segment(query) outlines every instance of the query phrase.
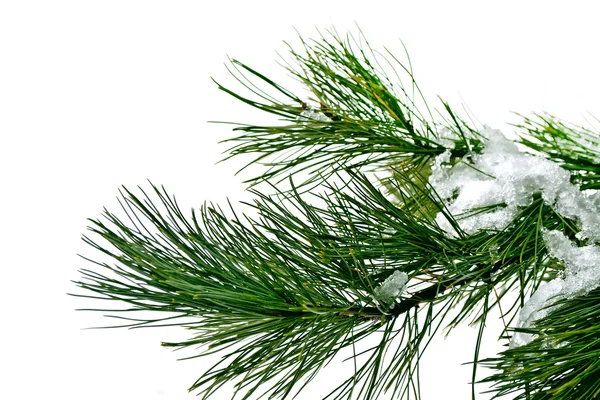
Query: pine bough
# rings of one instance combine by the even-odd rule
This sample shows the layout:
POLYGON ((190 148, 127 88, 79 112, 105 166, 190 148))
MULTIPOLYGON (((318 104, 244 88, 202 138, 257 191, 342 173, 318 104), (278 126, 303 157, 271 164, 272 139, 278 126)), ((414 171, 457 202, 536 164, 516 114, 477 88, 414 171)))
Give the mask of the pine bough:
POLYGON ((190 389, 208 399, 224 385, 233 383, 240 397, 290 398, 302 390, 331 359, 345 355, 353 373, 322 398, 331 399, 419 398, 419 360, 431 337, 441 328, 469 322, 480 328, 474 348, 473 383, 482 364, 493 370, 482 381, 491 382, 495 398, 507 395, 515 399, 600 399, 600 164, 600 135, 594 129, 570 125, 548 115, 536 115, 518 124, 516 145, 498 131, 463 121, 446 102, 436 117, 421 97, 411 70, 390 53, 374 52, 365 39, 328 34, 315 41, 303 41, 302 52, 290 51, 294 62, 286 68, 310 90, 304 99, 239 61, 232 60, 230 70, 241 86, 240 92, 218 85, 225 92, 253 107, 277 117, 273 126, 236 124, 227 157, 254 153, 253 163, 265 165, 265 173, 249 180, 255 201, 244 215, 209 204, 186 215, 164 188, 150 184, 150 191, 122 189, 120 214, 105 210, 103 219, 93 220, 84 241, 98 250, 94 269, 81 269, 80 296, 120 301, 128 307, 109 310, 129 327, 180 325, 192 332, 189 340, 164 346, 196 349, 190 358, 218 352, 221 360, 203 373, 190 389), (498 334, 508 347, 494 359, 479 360, 479 347, 489 312, 499 307, 508 327, 498 334), (137 318, 126 317, 136 310, 137 318))

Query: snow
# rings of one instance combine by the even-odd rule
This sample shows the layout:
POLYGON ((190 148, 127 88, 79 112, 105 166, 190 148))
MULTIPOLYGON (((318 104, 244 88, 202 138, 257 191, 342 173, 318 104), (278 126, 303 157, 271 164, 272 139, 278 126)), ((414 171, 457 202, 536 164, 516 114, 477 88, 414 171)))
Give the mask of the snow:
MULTIPOLYGON (((485 127, 481 134, 488 139, 482 153, 468 156, 454 165, 450 165, 450 154, 448 150, 435 158, 429 182, 441 198, 445 201, 448 211, 455 217, 460 228, 468 235, 481 231, 495 232, 503 229, 510 224, 521 208, 531 204, 535 193, 541 193, 543 200, 560 214, 578 222, 581 229, 578 238, 600 241, 600 219, 597 195, 593 196, 583 192, 577 186, 570 183, 570 173, 555 163, 542 157, 522 153, 514 143, 504 137, 500 131, 485 127)), ((439 213, 435 221, 450 236, 457 236, 455 229, 442 213, 439 213)))
POLYGON ((302 111, 298 117, 298 120, 303 121, 313 120, 314 121, 332 121, 329 117, 324 114, 316 109, 315 107, 310 104, 305 102, 306 109, 302 111))
POLYGON ((445 147, 447 149, 453 149, 455 148, 455 144, 454 139, 455 141, 456 136, 451 130, 445 127, 441 127, 438 133, 438 135, 437 142, 441 145, 445 147))
POLYGON ((375 295, 376 299, 388 304, 394 302, 401 295, 404 290, 409 279, 407 273, 395 270, 392 275, 385 279, 375 290, 375 295))
MULTIPOLYGON (((481 133, 487 140, 482 154, 470 154, 457 163, 452 164, 449 150, 437 156, 433 163, 429 183, 441 198, 461 229, 468 235, 481 231, 492 233, 502 230, 510 224, 522 208, 532 204, 534 194, 540 194, 544 202, 562 216, 574 220, 580 228, 577 238, 589 244, 580 248, 560 231, 543 231, 543 238, 550 256, 564 264, 565 268, 564 274, 540 286, 525 304, 520 312, 517 327, 527 328, 532 326, 533 321, 543 318, 552 311, 552 305, 556 300, 583 295, 600 285, 600 247, 595 244, 600 243, 600 194, 596 191, 581 191, 579 187, 570 182, 570 172, 544 157, 522 153, 514 143, 504 137, 500 131, 485 127, 481 133)), ((452 238, 459 234, 443 214, 436 215, 436 223, 452 238)), ((514 335, 510 343, 511 347, 521 346, 533 340, 533 335, 519 332, 514 335)))
MULTIPOLYGON (((546 231, 542 233, 550 256, 564 263, 565 268, 564 277, 558 277, 539 287, 526 303, 520 312, 517 327, 522 328, 528 328, 532 326, 532 322, 545 317, 553 310, 552 304, 558 300, 583 295, 600 285, 600 247, 593 245, 578 247, 560 231, 546 231)), ((511 340, 510 347, 514 348, 531 342, 534 338, 532 334, 516 332, 511 340)))

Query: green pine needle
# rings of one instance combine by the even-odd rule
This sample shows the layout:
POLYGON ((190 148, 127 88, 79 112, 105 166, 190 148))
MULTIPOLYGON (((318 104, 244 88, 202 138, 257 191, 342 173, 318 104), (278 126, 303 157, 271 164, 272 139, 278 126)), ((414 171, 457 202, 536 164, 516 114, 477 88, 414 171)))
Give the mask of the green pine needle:
MULTIPOLYGON (((498 358, 480 361, 480 347, 488 314, 498 306, 509 326, 520 308, 540 284, 560 274, 563 266, 550 260, 540 231, 558 229, 574 241, 579 230, 577 222, 562 217, 537 194, 504 229, 467 234, 460 229, 460 220, 468 215, 452 215, 428 181, 435 157, 449 150, 452 166, 482 152, 486 139, 442 101, 442 122, 435 121, 415 82, 412 71, 389 52, 384 56, 370 48, 362 33, 357 38, 328 34, 315 41, 302 40, 303 52, 290 50, 294 63, 287 66, 290 73, 308 88, 313 98, 305 100, 244 63, 232 59, 230 71, 241 85, 241 92, 218 85, 221 90, 249 105, 280 119, 270 127, 236 123, 226 159, 250 153, 267 169, 262 175, 248 178, 255 201, 246 205, 256 216, 240 215, 230 203, 226 210, 211 204, 186 214, 164 188, 150 184, 152 192, 121 190, 120 213, 105 210, 102 218, 90 220, 90 233, 83 238, 96 252, 76 283, 84 292, 76 296, 120 302, 127 308, 97 308, 131 327, 179 325, 191 331, 189 340, 163 345, 191 352, 187 359, 220 353, 220 361, 206 369, 190 389, 207 398, 232 382, 241 398, 262 397, 282 399, 295 397, 330 361, 348 355, 354 371, 323 399, 420 398, 419 361, 431 338, 442 328, 466 322, 480 327, 473 354, 473 386, 481 364, 490 366, 498 372, 483 380, 494 383, 496 394, 517 393, 515 399, 590 399, 600 397, 600 325, 599 290, 560 303, 560 307, 530 329, 539 337, 528 345, 503 352, 498 358), (410 278, 401 296, 395 302, 378 298, 376 289, 397 270, 410 278), (442 230, 435 221, 440 212, 452 224, 453 236, 442 230), (376 345, 368 347, 366 337, 377 337, 376 345), (386 175, 374 180, 373 172, 386 175)), ((547 115, 524 120, 519 141, 530 151, 547 157, 572 172, 573 182, 585 189, 600 189, 599 134, 593 130, 569 125, 547 115)), ((498 204, 469 211, 472 215, 507 206, 498 204)), ((498 335, 506 339, 511 333, 506 330, 498 335)))

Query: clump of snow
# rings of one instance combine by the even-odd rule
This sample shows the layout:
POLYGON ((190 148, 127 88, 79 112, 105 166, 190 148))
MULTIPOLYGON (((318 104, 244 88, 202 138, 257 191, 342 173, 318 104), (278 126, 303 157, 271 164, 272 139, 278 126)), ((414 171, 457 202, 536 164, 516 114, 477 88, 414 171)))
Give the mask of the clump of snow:
POLYGON ((319 111, 313 106, 305 102, 304 104, 306 108, 302 111, 298 117, 298 120, 303 121, 307 121, 311 120, 316 121, 331 121, 331 119, 323 113, 319 111))
POLYGON ((546 244, 550 256, 561 261, 565 264, 566 271, 566 275, 576 275, 581 277, 593 269, 598 269, 600 274, 600 247, 593 245, 578 247, 571 241, 560 231, 547 231, 543 233, 543 238, 546 244))
MULTIPOLYGON (((579 187, 570 183, 570 173, 555 163, 542 157, 521 153, 514 143, 504 137, 500 131, 485 127, 481 134, 488 139, 481 154, 472 154, 453 166, 449 165, 451 155, 449 150, 437 156, 433 164, 429 182, 441 198, 445 200, 448 211, 454 216, 461 229, 469 235, 481 230, 490 231, 498 231, 504 229, 516 216, 521 208, 532 203, 534 194, 540 192, 545 203, 555 208, 558 213, 565 217, 572 218, 580 224, 581 231, 578 238, 600 241, 600 220, 598 200, 580 191, 579 187)), ((451 236, 457 236, 456 230, 443 214, 439 213, 435 220, 439 226, 451 236)))
POLYGON ((580 191, 578 187, 574 185, 570 185, 558 193, 555 207, 558 213, 564 217, 571 218, 577 221, 581 231, 576 235, 580 239, 590 239, 597 242, 600 241, 600 208, 597 203, 597 200, 583 192, 580 191))
POLYGON ((448 193, 448 186, 447 182, 449 179, 449 175, 451 152, 448 148, 446 151, 436 157, 433 164, 431 168, 432 172, 429 178, 429 183, 437 190, 439 195, 444 198, 450 197, 452 193, 448 193), (445 191, 442 193, 438 192, 441 190, 445 191))
POLYGON ((391 303, 395 301, 403 292, 409 279, 408 275, 404 272, 396 270, 387 278, 374 290, 376 298, 384 303, 391 303))
MULTIPOLYGON (((548 307, 557 300, 583 295, 600 285, 600 247, 593 245, 578 247, 560 231, 547 231, 542 234, 550 256, 564 263, 565 267, 564 276, 556 278, 539 287, 526 303, 520 312, 517 327, 522 328, 530 328, 533 321, 543 318, 549 314, 554 307, 548 307)), ((510 345, 511 349, 526 344, 533 340, 533 334, 518 332, 513 335, 510 345)))
POLYGON ((441 127, 438 133, 438 137, 437 141, 439 144, 443 146, 447 149, 454 149, 455 147, 455 143, 454 139, 456 138, 456 134, 453 133, 450 129, 446 127, 441 127))
MULTIPOLYGON (((506 228, 514 219, 522 208, 532 204, 534 194, 540 194, 544 202, 562 216, 574 220, 581 229, 576 238, 600 244, 600 191, 581 191, 579 186, 572 184, 570 172, 548 159, 522 153, 515 144, 504 137, 500 131, 485 127, 481 133, 487 140, 482 153, 468 155, 452 166, 450 149, 437 156, 433 163, 429 183, 445 203, 447 209, 465 233, 470 235, 482 230, 492 233, 506 228)), ((523 328, 531 327, 533 322, 547 316, 552 310, 552 304, 557 300, 585 294, 600 285, 600 247, 594 244, 578 247, 560 231, 544 231, 543 237, 550 256, 562 262, 565 267, 564 275, 544 284, 534 293, 521 310, 517 326, 523 328)), ((442 212, 436 216, 436 223, 450 236, 457 236, 458 232, 442 212)), ((530 334, 516 333, 511 340, 511 348, 531 342, 533 338, 530 334)))

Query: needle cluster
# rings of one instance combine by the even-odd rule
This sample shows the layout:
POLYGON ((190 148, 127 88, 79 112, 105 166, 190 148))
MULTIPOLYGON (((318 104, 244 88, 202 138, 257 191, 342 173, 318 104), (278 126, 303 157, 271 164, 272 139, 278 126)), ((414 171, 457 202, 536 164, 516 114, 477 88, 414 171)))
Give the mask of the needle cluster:
POLYGON ((519 312, 541 286, 564 275, 566 264, 550 250, 543 232, 559 232, 573 247, 596 246, 594 232, 600 200, 592 190, 600 188, 600 135, 591 129, 573 126, 544 115, 527 118, 517 127, 521 148, 461 119, 445 101, 436 117, 423 99, 409 66, 390 53, 375 52, 361 34, 356 38, 332 33, 313 41, 302 40, 302 51, 291 50, 290 74, 308 87, 310 98, 303 98, 242 62, 232 59, 229 70, 241 86, 235 90, 216 83, 223 92, 275 118, 272 126, 236 123, 226 159, 247 154, 256 156, 251 163, 265 166, 264 174, 248 178, 255 201, 244 205, 252 210, 252 217, 230 204, 224 209, 210 203, 186 213, 162 186, 120 190, 121 210, 105 211, 100 219, 90 219, 90 232, 83 238, 95 251, 90 268, 82 268, 78 296, 114 301, 125 307, 101 308, 122 321, 125 327, 180 325, 190 331, 189 341, 163 343, 167 347, 189 349, 189 359, 219 352, 221 361, 206 369, 190 388, 207 399, 231 382, 240 397, 293 398, 333 359, 346 356, 353 372, 323 399, 420 398, 419 360, 433 334, 465 322, 478 326, 479 334, 473 346, 473 399, 478 368, 484 363, 496 372, 484 380, 495 383, 496 396, 512 393, 518 399, 590 399, 600 397, 600 289, 591 289, 544 301, 550 312, 526 326, 517 323, 519 312), (586 213, 567 213, 548 198, 548 178, 541 172, 520 185, 519 202, 511 192, 518 174, 502 174, 515 159, 553 168, 585 198, 586 213), (499 306, 507 327, 497 335, 508 343, 512 335, 527 333, 533 340, 521 346, 513 346, 494 359, 479 360, 479 348, 489 312, 499 306), (471 201, 474 189, 465 183, 474 176, 488 188, 484 201, 471 201), (502 223, 472 224, 502 214, 502 223), (503 151, 511 154, 504 169, 500 164, 503 151))

